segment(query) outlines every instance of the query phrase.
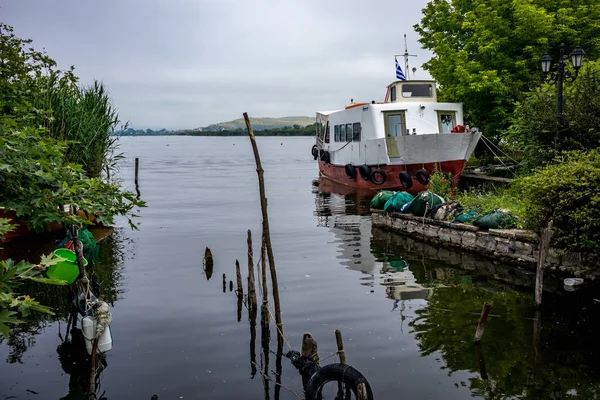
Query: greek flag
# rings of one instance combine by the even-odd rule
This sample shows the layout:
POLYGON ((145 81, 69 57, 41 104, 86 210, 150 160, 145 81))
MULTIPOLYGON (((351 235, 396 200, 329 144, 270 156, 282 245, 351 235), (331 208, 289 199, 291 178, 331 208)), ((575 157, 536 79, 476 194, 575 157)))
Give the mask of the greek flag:
POLYGON ((397 58, 395 58, 396 77, 398 80, 402 80, 402 81, 406 80, 406 78, 397 60, 397 58))

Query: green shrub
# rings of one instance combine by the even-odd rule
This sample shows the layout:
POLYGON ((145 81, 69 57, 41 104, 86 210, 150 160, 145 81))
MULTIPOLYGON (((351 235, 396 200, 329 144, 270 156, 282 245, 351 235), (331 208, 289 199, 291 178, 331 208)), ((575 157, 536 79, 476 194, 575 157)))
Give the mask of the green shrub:
POLYGON ((468 192, 457 193, 455 197, 455 201, 461 204, 463 207, 477 210, 479 214, 484 214, 499 209, 503 209, 518 217, 517 224, 521 228, 526 217, 526 207, 521 195, 512 188, 500 187, 489 185, 479 188, 468 192))
POLYGON ((584 152, 577 151, 565 153, 557 158, 554 163, 538 170, 533 175, 514 181, 515 188, 520 194, 525 204, 525 226, 538 232, 553 219, 553 245, 559 249, 583 252, 589 267, 596 266, 600 252, 599 244, 600 240, 600 149, 590 151, 584 152))
POLYGON ((451 191, 452 187, 452 177, 450 173, 445 174, 435 169, 431 175, 429 179, 429 190, 438 195, 442 197, 447 201, 452 195, 451 191))

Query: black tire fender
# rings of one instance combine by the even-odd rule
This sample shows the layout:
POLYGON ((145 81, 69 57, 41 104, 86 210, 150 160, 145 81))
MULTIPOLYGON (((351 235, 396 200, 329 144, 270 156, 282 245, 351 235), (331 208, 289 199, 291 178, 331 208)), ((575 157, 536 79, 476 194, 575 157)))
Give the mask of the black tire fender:
POLYGON ((351 164, 346 164, 344 168, 345 168, 345 172, 347 177, 350 179, 355 179, 357 175, 355 166, 354 166, 351 164))
POLYGON ((399 175, 400 181, 402 185, 405 189, 409 189, 412 187, 413 183, 412 178, 408 172, 406 171, 402 171, 399 175))
POLYGON ((311 153, 315 160, 317 160, 318 156, 318 148, 316 144, 312 147, 311 153))
POLYGON ((366 165, 362 165, 358 167, 359 171, 360 174, 363 180, 368 181, 370 177, 370 168, 366 165))
POLYGON ((369 178, 371 181, 377 185, 382 185, 386 180, 387 177, 386 172, 380 169, 376 169, 372 171, 371 172, 369 178), (376 176, 378 175, 379 177, 376 176))
POLYGON ((354 397, 358 399, 373 400, 373 394, 370 385, 364 376, 357 370, 349 365, 338 363, 332 363, 324 366, 314 373, 307 384, 305 390, 306 400, 314 400, 322 398, 322 391, 324 386, 329 382, 342 382, 354 395, 354 397))
POLYGON ((415 176, 417 180, 420 184, 425 185, 429 184, 429 176, 428 172, 424 169, 421 169, 416 172, 415 176))

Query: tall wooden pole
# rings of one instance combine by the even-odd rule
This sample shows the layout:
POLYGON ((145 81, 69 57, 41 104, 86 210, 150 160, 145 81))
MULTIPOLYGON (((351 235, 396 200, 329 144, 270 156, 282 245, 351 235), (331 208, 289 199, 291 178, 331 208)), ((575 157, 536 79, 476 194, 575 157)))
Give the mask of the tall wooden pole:
POLYGON ((267 199, 265 194, 264 179, 264 171, 261 164, 260 157, 254 134, 252 129, 250 120, 247 113, 245 111, 243 115, 250 139, 256 163, 256 167, 259 183, 259 189, 263 222, 263 232, 266 244, 266 248, 271 276, 274 302, 276 323, 280 334, 283 335, 283 329, 281 317, 281 313, 276 268, 272 248, 270 234, 267 207, 267 199))

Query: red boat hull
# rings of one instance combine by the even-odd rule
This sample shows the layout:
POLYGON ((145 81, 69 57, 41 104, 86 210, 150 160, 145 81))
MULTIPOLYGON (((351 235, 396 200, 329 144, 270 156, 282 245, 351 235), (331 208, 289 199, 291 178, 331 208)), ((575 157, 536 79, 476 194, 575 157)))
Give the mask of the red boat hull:
POLYGON ((391 190, 400 190, 415 194, 428 189, 418 181, 416 177, 416 172, 425 168, 429 175, 436 169, 445 173, 450 173, 453 179, 453 187, 457 185, 461 175, 466 165, 466 160, 456 160, 431 163, 415 164, 395 164, 378 167, 370 167, 370 170, 379 169, 384 171, 386 175, 385 181, 381 184, 377 184, 370 180, 363 179, 356 165, 356 177, 352 179, 346 174, 345 165, 339 165, 327 164, 323 161, 319 159, 318 163, 321 176, 343 185, 376 191, 384 189, 391 190), (412 187, 406 189, 402 184, 400 180, 400 173, 406 170, 412 179, 412 187))

